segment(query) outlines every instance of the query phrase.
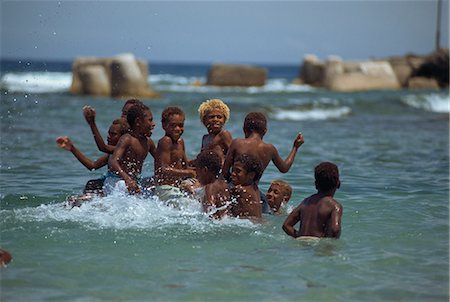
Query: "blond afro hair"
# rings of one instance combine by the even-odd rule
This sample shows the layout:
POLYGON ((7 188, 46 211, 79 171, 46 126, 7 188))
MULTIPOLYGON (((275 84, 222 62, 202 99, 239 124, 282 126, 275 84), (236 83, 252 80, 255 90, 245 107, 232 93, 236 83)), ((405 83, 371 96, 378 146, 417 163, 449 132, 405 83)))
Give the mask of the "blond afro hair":
POLYGON ((227 122, 230 116, 230 110, 229 108, 222 100, 218 99, 210 99, 212 100, 207 100, 200 105, 198 109, 200 119, 202 123, 203 123, 205 116, 210 112, 215 109, 221 111, 224 116, 225 120, 225 122, 227 122))

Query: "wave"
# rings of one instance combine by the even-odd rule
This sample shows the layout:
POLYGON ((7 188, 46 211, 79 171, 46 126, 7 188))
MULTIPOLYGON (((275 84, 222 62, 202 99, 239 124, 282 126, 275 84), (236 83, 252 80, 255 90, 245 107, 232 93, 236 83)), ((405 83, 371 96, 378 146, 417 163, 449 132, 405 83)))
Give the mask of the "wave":
POLYGON ((122 192, 115 191, 110 195, 102 198, 98 197, 77 207, 71 209, 66 206, 66 202, 61 202, 49 204, 43 204, 37 207, 28 207, 14 210, 14 216, 23 221, 34 221, 49 222, 53 221, 77 223, 89 229, 96 229, 101 228, 122 230, 127 229, 134 229, 157 230, 183 227, 184 231, 198 233, 214 231, 231 228, 257 228, 258 226, 246 219, 230 218, 225 218, 219 221, 211 219, 203 210, 199 202, 189 198, 182 198, 169 202, 164 202, 153 196, 147 198, 131 196, 122 192))
POLYGON ((7 73, 0 78, 0 88, 14 93, 18 92, 31 93, 50 93, 65 92, 69 90, 72 79, 72 73, 56 72, 28 72, 26 73, 7 73))
POLYGON ((350 114, 352 110, 348 107, 347 106, 335 108, 330 109, 316 108, 301 110, 284 110, 278 109, 271 113, 270 114, 271 118, 278 120, 290 120, 294 121, 313 120, 321 120, 336 119, 341 118, 350 114))
MULTIPOLYGON (((298 92, 311 91, 315 89, 307 85, 298 85, 290 83, 284 79, 269 79, 265 85, 261 87, 229 87, 209 86, 203 85, 206 81, 206 77, 196 77, 167 74, 153 74, 148 77, 148 81, 153 90, 162 92, 166 91, 173 92, 197 92, 201 93, 216 92, 241 92, 250 94, 272 92, 298 92)), ((28 72, 24 73, 16 72, 11 72, 3 75, 0 79, 0 89, 13 93, 51 93, 68 92, 71 86, 72 76, 72 72, 28 72)))
POLYGON ((443 113, 450 113, 450 95, 446 94, 446 95, 442 94, 434 93, 433 94, 421 95, 408 95, 402 98, 402 102, 412 107, 423 110, 432 112, 443 113))

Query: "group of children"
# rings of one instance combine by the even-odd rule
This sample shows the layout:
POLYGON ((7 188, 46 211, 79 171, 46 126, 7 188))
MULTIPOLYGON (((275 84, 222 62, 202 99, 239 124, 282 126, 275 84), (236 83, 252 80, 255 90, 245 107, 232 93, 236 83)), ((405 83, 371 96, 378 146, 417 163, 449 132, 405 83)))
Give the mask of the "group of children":
MULTIPOLYGON (((267 194, 263 194, 258 188, 259 180, 271 160, 281 173, 289 172, 299 148, 305 141, 301 132, 295 137, 292 148, 285 160, 281 157, 274 145, 264 142, 263 138, 267 130, 267 119, 261 112, 251 112, 246 115, 243 126, 244 138, 234 139, 224 127, 230 115, 230 110, 222 100, 214 99, 203 102, 198 109, 200 119, 207 131, 202 140, 201 151, 194 160, 188 160, 183 138, 185 115, 180 107, 168 107, 162 112, 161 121, 165 134, 156 144, 150 139, 155 125, 151 110, 139 100, 131 99, 124 104, 121 118, 115 120, 109 129, 106 144, 95 123, 95 110, 87 105, 83 109, 84 117, 90 126, 98 148, 106 154, 95 161, 90 160, 77 149, 68 137, 57 137, 57 143, 60 147, 70 151, 87 168, 91 170, 108 165, 108 173, 100 179, 91 180, 86 184, 83 197, 74 199, 73 204, 78 205, 85 199, 89 199, 94 195, 107 195, 123 183, 130 194, 151 193, 163 200, 175 199, 189 193, 199 201, 205 211, 215 218, 220 218, 225 215, 256 220, 260 219, 263 213, 281 214, 282 205, 288 202, 292 194, 292 188, 286 181, 278 180, 272 182, 267 194), (154 159, 154 177, 141 179, 142 166, 149 152, 154 159)), ((321 237, 339 237, 342 206, 333 199, 334 193, 340 184, 337 168, 333 163, 321 163, 315 170, 317 193, 304 200, 288 217, 283 225, 283 230, 292 237, 312 236, 321 237), (300 221, 300 228, 297 232, 293 226, 300 221)))

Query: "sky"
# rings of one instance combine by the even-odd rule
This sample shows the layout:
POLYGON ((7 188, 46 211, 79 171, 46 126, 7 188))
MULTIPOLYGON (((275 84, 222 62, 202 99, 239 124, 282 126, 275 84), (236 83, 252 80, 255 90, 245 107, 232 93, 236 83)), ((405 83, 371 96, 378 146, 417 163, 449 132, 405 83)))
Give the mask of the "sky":
MULTIPOLYGON (((70 60, 80 56, 108 57, 123 53, 132 53, 139 58, 152 62, 197 63, 238 63, 299 64, 306 54, 316 54, 321 60, 335 54, 346 60, 358 60, 404 55, 408 53, 423 55, 431 53, 435 47, 437 8, 438 0, 335 1, 157 1, 1 1, 1 47, 0 58, 5 59, 25 59, 70 60)), ((449 47, 449 0, 442 0, 441 47, 449 47)))

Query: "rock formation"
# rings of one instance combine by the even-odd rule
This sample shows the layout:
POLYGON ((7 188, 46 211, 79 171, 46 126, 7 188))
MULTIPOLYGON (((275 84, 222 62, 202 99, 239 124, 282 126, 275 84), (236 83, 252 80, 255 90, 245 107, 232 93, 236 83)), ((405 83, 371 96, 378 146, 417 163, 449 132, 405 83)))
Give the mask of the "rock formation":
POLYGON ((449 53, 448 49, 441 49, 439 52, 435 52, 428 56, 419 56, 409 54, 403 57, 394 57, 386 59, 371 60, 365 61, 350 61, 344 62, 339 57, 333 56, 329 57, 326 62, 322 62, 314 55, 306 55, 300 70, 300 78, 303 83, 336 91, 386 90, 405 88, 422 89, 436 89, 449 87, 449 53))
POLYGON ((208 72, 207 81, 206 85, 223 86, 243 86, 247 87, 252 86, 264 86, 267 76, 267 71, 265 68, 261 68, 247 65, 221 64, 214 64, 208 72))
POLYGON ((160 97, 156 92, 152 91, 148 83, 148 70, 147 63, 137 59, 131 54, 124 54, 109 58, 104 58, 84 57, 75 59, 72 65, 72 83, 70 91, 74 94, 111 96, 119 98, 141 97, 148 98, 160 97))

